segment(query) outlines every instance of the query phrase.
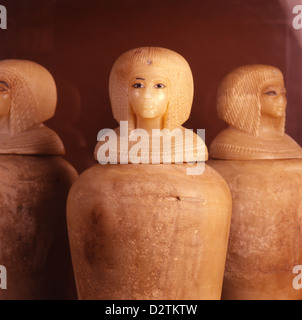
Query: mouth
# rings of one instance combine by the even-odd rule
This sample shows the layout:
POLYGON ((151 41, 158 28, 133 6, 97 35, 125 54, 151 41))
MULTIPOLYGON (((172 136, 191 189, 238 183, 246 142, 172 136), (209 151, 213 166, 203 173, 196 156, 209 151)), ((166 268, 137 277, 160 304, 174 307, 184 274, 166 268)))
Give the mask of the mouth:
POLYGON ((148 102, 147 104, 144 104, 144 109, 149 110, 153 110, 154 108, 154 107, 151 103, 151 106, 148 102))
POLYGON ((150 112, 154 113, 155 109, 152 107, 147 107, 149 108, 144 108, 144 112, 150 112))
POLYGON ((278 115, 278 117, 284 116, 285 112, 285 108, 280 108, 276 109, 276 115, 278 115))

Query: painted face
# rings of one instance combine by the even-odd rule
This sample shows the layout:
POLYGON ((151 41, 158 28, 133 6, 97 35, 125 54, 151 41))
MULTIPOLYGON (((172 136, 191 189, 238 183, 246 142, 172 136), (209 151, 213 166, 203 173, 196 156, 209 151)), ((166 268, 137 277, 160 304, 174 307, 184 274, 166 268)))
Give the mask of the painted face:
POLYGON ((134 76, 130 81, 129 94, 129 101, 133 111, 139 117, 147 119, 151 119, 161 117, 166 113, 167 108, 169 100, 169 84, 167 79, 163 77, 163 73, 158 70, 150 70, 150 66, 146 68, 136 72, 134 76))
POLYGON ((286 92, 283 80, 279 79, 280 80, 273 80, 263 86, 260 99, 261 103, 261 114, 276 118, 284 117, 287 103, 286 96, 286 92))

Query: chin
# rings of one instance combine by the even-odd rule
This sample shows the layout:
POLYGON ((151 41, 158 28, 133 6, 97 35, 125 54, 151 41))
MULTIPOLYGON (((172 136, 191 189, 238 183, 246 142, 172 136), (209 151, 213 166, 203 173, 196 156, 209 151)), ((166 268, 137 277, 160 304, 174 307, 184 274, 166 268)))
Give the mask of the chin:
POLYGON ((148 119, 156 118, 157 117, 154 113, 148 112, 144 112, 142 115, 143 118, 148 119))

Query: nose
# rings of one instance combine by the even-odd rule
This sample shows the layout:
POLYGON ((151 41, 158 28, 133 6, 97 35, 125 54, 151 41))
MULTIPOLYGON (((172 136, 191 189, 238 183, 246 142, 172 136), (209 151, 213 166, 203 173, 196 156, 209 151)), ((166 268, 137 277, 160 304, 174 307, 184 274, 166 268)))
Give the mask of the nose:
POLYGON ((283 105, 287 103, 287 101, 286 96, 282 94, 282 96, 281 94, 278 100, 278 104, 280 105, 283 105))
POLYGON ((148 87, 146 87, 144 97, 146 99, 151 99, 152 95, 151 96, 150 88, 148 87))

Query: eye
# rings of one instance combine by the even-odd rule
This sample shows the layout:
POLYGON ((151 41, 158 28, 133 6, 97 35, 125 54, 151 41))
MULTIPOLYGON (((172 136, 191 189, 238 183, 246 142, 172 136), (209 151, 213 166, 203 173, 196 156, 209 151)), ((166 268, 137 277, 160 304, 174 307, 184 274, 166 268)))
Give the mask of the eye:
POLYGON ((272 96, 273 96, 277 95, 277 92, 273 90, 271 90, 264 93, 267 95, 272 96))
POLYGON ((137 89, 144 88, 144 85, 141 83, 136 83, 131 86, 137 89))
POLYGON ((0 81, 0 92, 9 92, 9 87, 7 83, 3 81, 0 81))
POLYGON ((159 83, 158 85, 157 83, 154 87, 157 89, 161 89, 167 87, 163 84, 159 83))

